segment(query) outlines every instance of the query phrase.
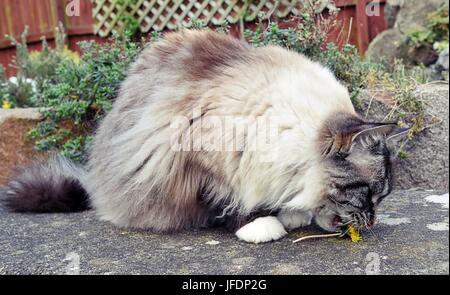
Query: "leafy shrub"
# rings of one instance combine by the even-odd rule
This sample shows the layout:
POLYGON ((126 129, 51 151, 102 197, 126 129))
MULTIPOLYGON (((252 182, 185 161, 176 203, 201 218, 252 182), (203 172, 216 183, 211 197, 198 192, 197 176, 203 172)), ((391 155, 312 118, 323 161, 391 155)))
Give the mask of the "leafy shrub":
POLYGON ((26 41, 28 33, 27 27, 21 35, 20 42, 12 37, 8 37, 16 48, 16 55, 12 62, 12 66, 17 69, 17 76, 8 80, 4 75, 0 77, 0 83, 2 87, 0 91, 0 101, 8 102, 11 107, 21 106, 19 107, 45 106, 39 99, 39 95, 42 91, 42 88, 45 81, 51 80, 57 75, 56 70, 60 64, 68 60, 74 61, 75 63, 79 61, 79 57, 77 53, 69 50, 65 44, 66 35, 61 24, 56 28, 55 41, 56 45, 54 49, 50 48, 45 38, 42 39, 42 50, 29 52, 26 41))
POLYGON ((26 76, 28 69, 27 63, 25 61, 28 57, 28 50, 26 44, 26 38, 28 30, 27 27, 21 37, 21 43, 10 37, 11 42, 16 46, 16 55, 13 61, 13 66, 18 69, 18 76, 7 80, 3 67, 0 70, 0 101, 2 104, 2 108, 9 108, 19 106, 32 106, 31 98, 34 93, 34 82, 26 76))
POLYGON ((247 40, 256 47, 260 47, 268 45, 278 45, 303 54, 312 58, 319 56, 326 45, 327 36, 333 26, 337 25, 336 15, 334 12, 327 20, 320 15, 311 10, 306 9, 300 16, 292 18, 292 21, 298 21, 299 23, 296 28, 280 29, 276 22, 269 23, 269 25, 265 27, 261 18, 257 28, 255 31, 247 30, 244 33, 247 40))
POLYGON ((1 64, 0 66, 0 108, 7 109, 11 108, 12 106, 10 100, 7 98, 8 92, 6 88, 8 83, 7 80, 5 72, 5 70, 1 64))
POLYGON ((23 106, 25 107, 30 106, 34 106, 30 98, 34 96, 35 90, 35 81, 21 77, 11 77, 13 78, 0 80, 0 101, 2 104, 2 108, 13 108, 17 106, 23 106))
POLYGON ((331 70, 339 80, 340 80, 346 85, 349 90, 353 103, 358 104, 358 97, 361 89, 370 86, 369 84, 370 80, 366 79, 373 73, 383 72, 384 70, 381 65, 379 65, 362 60, 355 46, 348 44, 344 45, 340 50, 334 43, 329 43, 326 48, 319 56, 318 61, 331 70))
MULTIPOLYGON (((387 121, 397 121, 400 126, 409 128, 408 136, 396 150, 396 155, 401 159, 405 159, 408 155, 404 148, 409 141, 414 140, 414 137, 426 129, 436 124, 436 119, 432 114, 428 113, 423 100, 414 93, 419 86, 430 82, 425 66, 408 67, 400 60, 396 60, 390 68, 390 71, 379 70, 371 73, 369 77, 370 82, 369 89, 374 94, 378 93, 385 98, 391 99, 391 106, 388 113, 384 114, 387 121), (370 76, 375 75, 375 78, 370 76)), ((372 107, 369 104, 368 108, 372 107)))
POLYGON ((81 42, 80 46, 84 53, 78 62, 70 59, 64 60, 57 66, 53 77, 43 82, 41 91, 37 94, 37 101, 46 108, 43 112, 45 120, 39 123, 36 129, 31 130, 29 136, 36 140, 36 149, 44 151, 56 149, 61 151, 66 157, 79 162, 84 160, 84 151, 91 137, 85 135, 92 133, 98 120, 102 118, 111 108, 113 99, 116 97, 121 81, 125 78, 128 65, 132 62, 140 51, 142 44, 131 42, 127 36, 116 36, 109 43, 99 44, 93 41, 81 42), (70 127, 62 127, 65 122, 69 122, 70 127))
POLYGON ((412 31, 408 33, 408 41, 407 41, 410 46, 416 46, 416 47, 427 44, 429 45, 433 45, 438 52, 441 52, 449 47, 449 5, 444 5, 433 13, 429 14, 427 18, 427 23, 425 28, 419 28, 412 31))

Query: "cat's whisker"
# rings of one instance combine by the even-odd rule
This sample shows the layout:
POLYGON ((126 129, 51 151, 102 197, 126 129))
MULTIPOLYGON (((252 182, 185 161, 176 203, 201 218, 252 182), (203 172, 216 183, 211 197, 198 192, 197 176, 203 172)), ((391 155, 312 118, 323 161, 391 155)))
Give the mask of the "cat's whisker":
POLYGON ((348 206, 350 202, 346 203, 347 204, 342 204, 340 203, 331 196, 329 196, 329 199, 333 202, 335 203, 336 207, 342 207, 344 209, 348 209, 348 206))
POLYGON ((377 236, 370 227, 368 223, 369 219, 366 215, 366 213, 363 213, 362 218, 363 216, 363 222, 365 223, 365 227, 374 237, 377 241, 379 240, 377 236))
POLYGON ((369 231, 374 237, 377 241, 379 241, 378 237, 370 227, 368 229, 369 231))
POLYGON ((341 224, 341 226, 345 226, 350 224, 354 222, 353 220, 350 220, 346 222, 341 224))

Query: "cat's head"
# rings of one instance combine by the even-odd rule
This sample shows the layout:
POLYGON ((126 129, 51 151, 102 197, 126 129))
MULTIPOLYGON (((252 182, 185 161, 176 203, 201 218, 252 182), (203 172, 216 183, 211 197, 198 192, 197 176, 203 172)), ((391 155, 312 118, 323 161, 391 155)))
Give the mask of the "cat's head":
POLYGON ((325 185, 322 203, 316 210, 316 223, 327 231, 336 231, 341 227, 351 223, 360 228, 371 227, 375 220, 375 213, 379 204, 392 190, 391 154, 388 145, 395 138, 406 133, 407 129, 397 127, 397 123, 374 123, 366 122, 357 117, 346 114, 337 114, 327 121, 321 133, 320 144, 322 152, 322 159, 325 172, 325 185))

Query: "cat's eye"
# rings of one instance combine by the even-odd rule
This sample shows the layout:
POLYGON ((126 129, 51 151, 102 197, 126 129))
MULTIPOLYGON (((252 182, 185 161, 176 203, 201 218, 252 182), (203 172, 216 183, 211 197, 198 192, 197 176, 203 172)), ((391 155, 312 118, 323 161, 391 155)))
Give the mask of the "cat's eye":
POLYGON ((382 142, 380 141, 382 140, 376 140, 372 145, 372 147, 380 147, 382 142))

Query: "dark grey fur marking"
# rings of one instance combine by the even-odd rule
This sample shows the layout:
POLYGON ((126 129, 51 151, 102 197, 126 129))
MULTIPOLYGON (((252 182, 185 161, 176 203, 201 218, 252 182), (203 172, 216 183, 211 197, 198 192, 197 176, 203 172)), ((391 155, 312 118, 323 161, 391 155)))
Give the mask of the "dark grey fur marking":
POLYGON ((0 195, 1 202, 10 210, 16 212, 33 212, 37 213, 60 212, 72 212, 85 210, 89 208, 88 195, 83 187, 80 179, 85 174, 82 170, 58 156, 52 156, 50 160, 46 162, 40 162, 30 167, 23 168, 17 171, 16 176, 9 182, 3 195, 0 195))

